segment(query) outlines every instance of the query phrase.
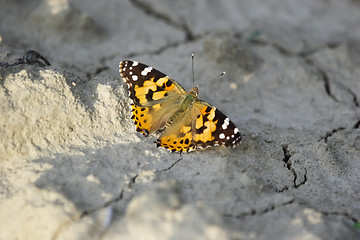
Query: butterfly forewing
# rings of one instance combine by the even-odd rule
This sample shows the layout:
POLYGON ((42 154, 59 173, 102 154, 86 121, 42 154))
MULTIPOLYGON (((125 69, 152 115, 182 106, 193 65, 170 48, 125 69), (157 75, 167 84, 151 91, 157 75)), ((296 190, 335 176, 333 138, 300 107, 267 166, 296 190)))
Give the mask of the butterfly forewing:
POLYGON ((121 61, 119 65, 119 71, 123 79, 127 84, 130 98, 132 101, 132 115, 131 117, 137 127, 137 131, 142 133, 146 136, 160 128, 163 128, 168 118, 176 109, 170 107, 179 103, 181 99, 181 94, 186 93, 184 89, 177 83, 163 73, 144 64, 133 61, 121 61))
POLYGON ((169 92, 180 94, 186 93, 186 91, 177 83, 163 73, 151 67, 141 63, 134 61, 130 61, 126 60, 119 63, 119 71, 123 79, 128 85, 129 95, 134 104, 138 106, 147 105, 145 106, 151 105, 151 102, 161 99, 168 96, 169 92))

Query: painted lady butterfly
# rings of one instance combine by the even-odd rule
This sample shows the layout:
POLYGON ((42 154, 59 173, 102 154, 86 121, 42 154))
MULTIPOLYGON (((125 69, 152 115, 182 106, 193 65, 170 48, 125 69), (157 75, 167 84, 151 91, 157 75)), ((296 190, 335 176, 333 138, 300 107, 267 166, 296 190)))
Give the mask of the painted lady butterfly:
POLYGON ((157 70, 149 66, 133 61, 126 60, 119 63, 119 71, 123 79, 128 84, 129 96, 132 101, 132 118, 137 126, 136 130, 146 136, 158 130, 165 128, 158 140, 156 142, 158 147, 163 147, 173 152, 188 152, 197 149, 219 145, 234 146, 240 142, 241 138, 238 128, 220 111, 208 103, 197 98, 198 92, 198 88, 196 87, 187 92, 176 82, 169 77, 157 70))

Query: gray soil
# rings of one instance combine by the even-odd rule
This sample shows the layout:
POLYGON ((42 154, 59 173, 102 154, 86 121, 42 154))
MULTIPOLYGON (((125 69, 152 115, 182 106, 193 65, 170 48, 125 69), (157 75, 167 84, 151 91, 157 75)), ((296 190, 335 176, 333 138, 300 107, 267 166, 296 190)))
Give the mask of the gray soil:
POLYGON ((51 62, 51 67, 34 63, 0 67, 0 239, 142 239, 147 240, 178 239, 258 239, 262 240, 297 239, 360 239, 360 2, 355 0, 303 1, 290 0, 200 1, 131 0, 127 1, 62 0, 0 1, 0 62, 13 63, 30 49, 35 50, 51 62), (181 155, 156 148, 156 135, 145 137, 136 132, 130 116, 130 105, 126 86, 117 72, 120 60, 129 59, 145 63, 169 75, 188 90, 192 88, 191 53, 195 53, 195 84, 199 86, 201 99, 208 101, 227 115, 239 128, 243 138, 236 148, 216 147, 181 155), (225 70, 226 76, 218 77, 225 70))

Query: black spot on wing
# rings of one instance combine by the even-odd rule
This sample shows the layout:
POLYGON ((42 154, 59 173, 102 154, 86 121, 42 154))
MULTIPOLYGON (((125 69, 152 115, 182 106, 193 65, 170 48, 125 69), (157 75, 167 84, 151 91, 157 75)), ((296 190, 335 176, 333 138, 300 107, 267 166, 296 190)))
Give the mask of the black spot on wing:
POLYGON ((201 133, 207 128, 203 125, 198 129, 196 129, 196 133, 201 133))
POLYGON ((150 88, 148 92, 146 95, 145 94, 147 100, 152 100, 153 99, 153 95, 154 91, 153 92, 150 88))

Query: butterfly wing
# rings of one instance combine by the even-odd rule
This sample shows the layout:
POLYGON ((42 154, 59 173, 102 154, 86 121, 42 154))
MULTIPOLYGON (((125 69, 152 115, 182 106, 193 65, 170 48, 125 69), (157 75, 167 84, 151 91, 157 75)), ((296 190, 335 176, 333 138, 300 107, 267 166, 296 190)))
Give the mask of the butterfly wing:
POLYGON ((158 147, 163 147, 173 152, 188 152, 194 149, 195 147, 193 139, 194 121, 198 112, 196 108, 191 107, 187 111, 183 113, 175 119, 170 126, 169 125, 156 142, 158 147))
POLYGON ((232 147, 236 145, 240 142, 241 138, 240 132, 233 122, 220 111, 213 106, 204 101, 196 99, 195 103, 192 106, 183 116, 177 117, 178 121, 176 121, 170 126, 166 130, 157 141, 157 146, 166 148, 173 152, 186 152, 207 147, 224 145, 228 147, 232 147))
POLYGON ((201 112, 197 116, 195 122, 195 127, 193 131, 193 140, 196 148, 204 148, 214 146, 224 145, 228 147, 232 147, 238 144, 241 140, 241 136, 239 130, 231 120, 219 110, 213 106, 206 102, 201 100, 197 100, 194 105, 194 108, 196 108, 201 112))
POLYGON ((129 96, 132 101, 131 108, 132 106, 132 117, 137 127, 137 131, 142 133, 146 136, 151 133, 163 127, 167 120, 176 109, 172 106, 176 106, 181 103, 182 96, 186 93, 183 87, 161 72, 147 65, 133 61, 126 60, 119 63, 119 71, 121 76, 128 86, 129 96))

